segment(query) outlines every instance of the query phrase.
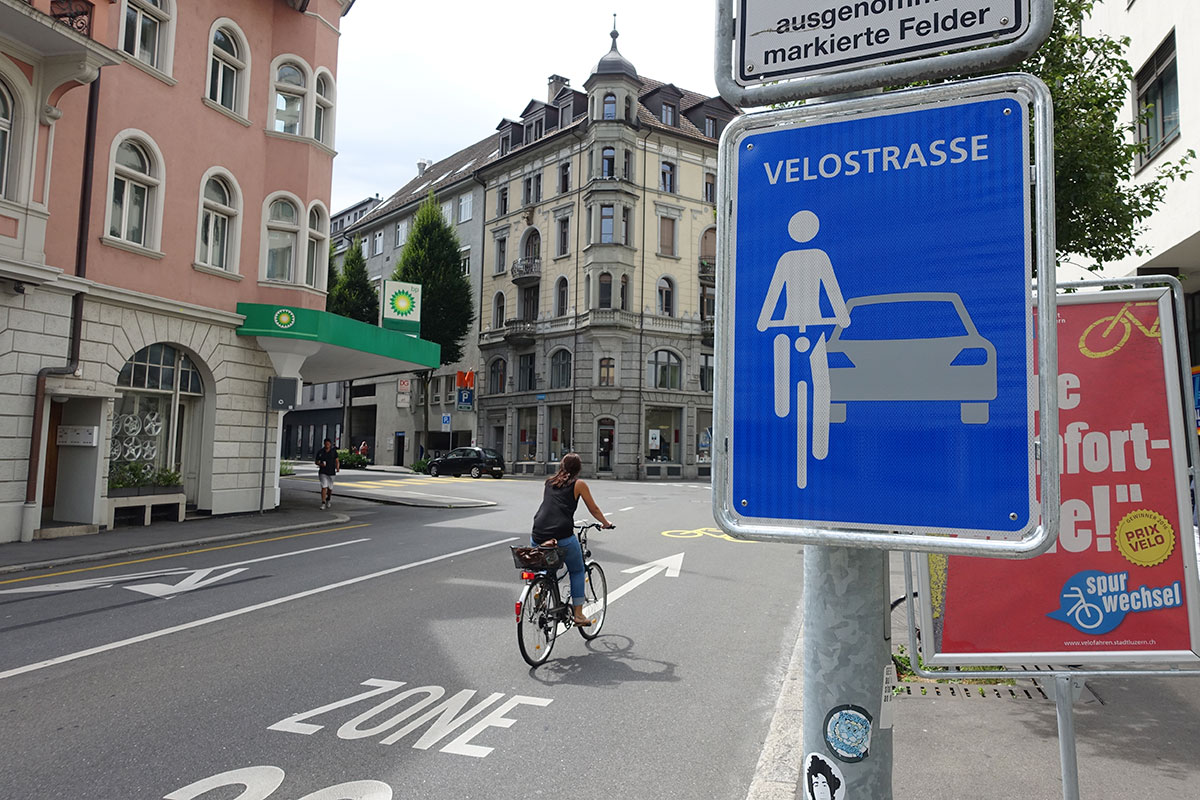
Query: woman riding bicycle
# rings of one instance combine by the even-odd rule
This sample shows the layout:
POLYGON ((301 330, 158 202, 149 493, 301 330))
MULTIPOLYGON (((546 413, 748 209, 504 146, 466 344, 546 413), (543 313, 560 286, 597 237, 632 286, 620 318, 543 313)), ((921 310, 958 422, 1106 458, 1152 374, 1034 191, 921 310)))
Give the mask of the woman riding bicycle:
POLYGON ((596 504, 586 483, 577 478, 581 468, 581 459, 576 453, 568 453, 562 458, 558 471, 546 481, 542 503, 534 517, 531 541, 536 546, 557 544, 562 550, 570 578, 571 595, 574 608, 574 624, 583 627, 593 624, 583 613, 583 603, 585 596, 585 567, 582 550, 574 529, 574 517, 579 499, 583 499, 588 510, 605 528, 614 528, 596 504))

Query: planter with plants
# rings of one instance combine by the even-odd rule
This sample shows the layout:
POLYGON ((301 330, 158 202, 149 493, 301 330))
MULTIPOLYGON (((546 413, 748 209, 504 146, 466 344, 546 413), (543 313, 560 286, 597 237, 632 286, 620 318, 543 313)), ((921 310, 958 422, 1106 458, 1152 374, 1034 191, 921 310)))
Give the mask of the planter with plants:
POLYGON ((183 491, 181 476, 179 472, 169 469, 163 468, 153 472, 151 477, 152 491, 153 494, 177 494, 183 491))
POLYGON ((108 496, 112 497, 137 495, 142 493, 148 483, 147 471, 142 464, 135 463, 115 463, 110 466, 108 482, 108 496))

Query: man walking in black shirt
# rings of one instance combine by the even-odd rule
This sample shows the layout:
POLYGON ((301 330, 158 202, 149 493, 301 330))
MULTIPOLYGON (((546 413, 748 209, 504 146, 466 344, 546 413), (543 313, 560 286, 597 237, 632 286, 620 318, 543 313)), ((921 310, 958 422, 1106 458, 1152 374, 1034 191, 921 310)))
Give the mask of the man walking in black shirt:
POLYGON ((331 440, 326 438, 322 449, 317 452, 315 462, 319 469, 319 478, 321 489, 321 510, 331 507, 332 489, 335 476, 340 469, 340 462, 338 458, 337 451, 333 449, 331 440))

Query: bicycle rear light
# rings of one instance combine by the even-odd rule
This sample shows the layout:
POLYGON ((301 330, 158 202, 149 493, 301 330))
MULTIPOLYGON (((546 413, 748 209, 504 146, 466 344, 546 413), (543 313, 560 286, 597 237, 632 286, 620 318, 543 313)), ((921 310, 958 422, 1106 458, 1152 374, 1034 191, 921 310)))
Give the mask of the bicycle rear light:
POLYGON ((537 577, 537 573, 528 571, 521 571, 521 578, 524 580, 532 580, 537 577))
POLYGON ((522 603, 519 600, 515 602, 515 614, 517 619, 519 620, 521 616, 522 603))

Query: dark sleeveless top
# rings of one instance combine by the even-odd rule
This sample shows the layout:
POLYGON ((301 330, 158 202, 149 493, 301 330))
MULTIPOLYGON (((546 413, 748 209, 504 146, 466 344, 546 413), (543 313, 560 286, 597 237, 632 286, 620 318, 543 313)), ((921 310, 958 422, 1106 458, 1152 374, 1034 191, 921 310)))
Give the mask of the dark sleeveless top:
POLYGON ((548 482, 545 486, 543 500, 533 519, 532 539, 537 545, 551 539, 563 539, 574 535, 573 520, 578 503, 578 499, 574 494, 575 479, 571 479, 563 487, 555 487, 548 482))

